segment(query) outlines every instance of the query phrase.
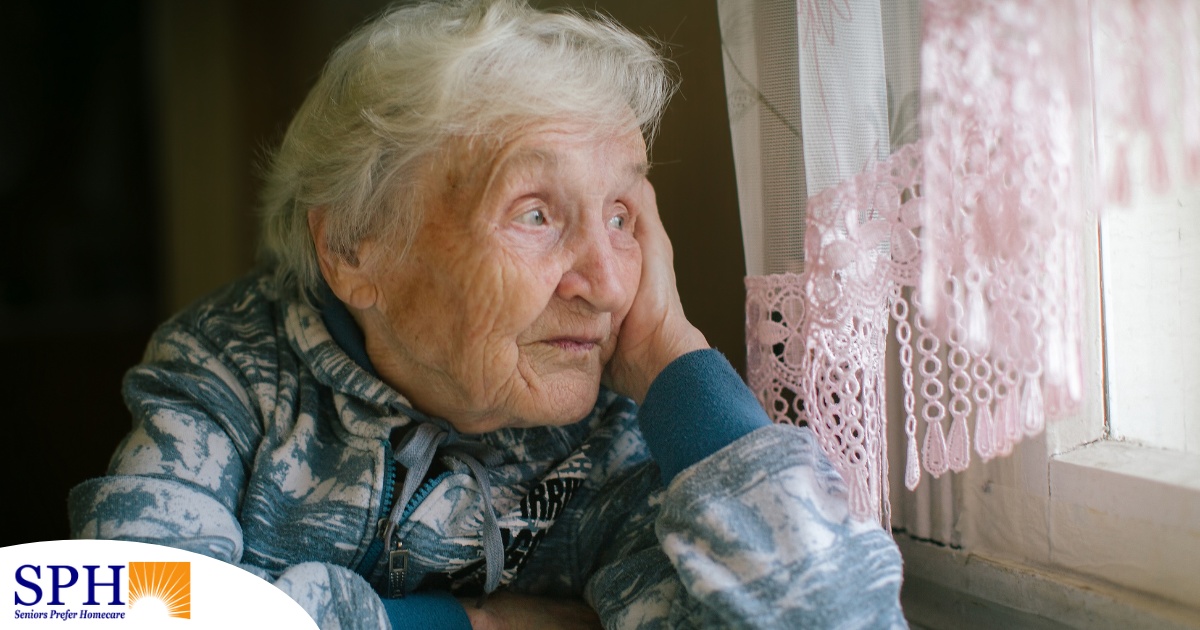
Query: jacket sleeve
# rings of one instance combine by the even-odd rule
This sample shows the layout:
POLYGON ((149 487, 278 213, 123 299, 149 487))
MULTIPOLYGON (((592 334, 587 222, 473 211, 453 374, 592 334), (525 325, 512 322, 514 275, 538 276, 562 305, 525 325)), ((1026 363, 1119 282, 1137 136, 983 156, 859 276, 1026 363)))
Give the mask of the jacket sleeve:
POLYGON ((133 417, 133 429, 114 452, 107 476, 86 481, 70 491, 68 503, 73 538, 121 539, 159 544, 189 550, 229 562, 271 581, 299 602, 321 627, 387 628, 389 623, 382 602, 364 579, 344 567, 314 562, 300 563, 275 572, 242 563, 243 537, 238 515, 249 471, 262 438, 262 420, 248 393, 250 386, 244 376, 218 360, 219 352, 198 336, 169 325, 156 334, 141 365, 130 371, 124 382, 124 397, 133 417))
MULTIPOLYGON (((644 508, 626 512, 617 528, 611 552, 604 554, 584 593, 609 628, 906 628, 899 604, 901 559, 892 539, 876 524, 850 518, 846 488, 809 429, 769 424, 754 398, 722 356, 714 351, 702 351, 679 358, 653 384, 638 419, 661 472, 662 489, 644 493, 644 508)), ((659 471, 647 467, 644 477, 656 476, 659 471)))

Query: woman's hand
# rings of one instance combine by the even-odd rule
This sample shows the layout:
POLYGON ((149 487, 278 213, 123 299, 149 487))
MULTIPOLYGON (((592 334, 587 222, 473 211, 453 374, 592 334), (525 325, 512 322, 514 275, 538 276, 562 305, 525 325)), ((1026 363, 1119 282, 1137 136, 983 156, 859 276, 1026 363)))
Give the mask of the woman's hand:
POLYGON ((481 607, 477 607, 474 600, 461 600, 473 630, 594 630, 602 627, 596 613, 584 601, 571 599, 556 599, 523 595, 500 591, 489 596, 481 607))
POLYGON ((640 283, 630 310, 621 325, 615 352, 607 367, 606 382, 612 389, 641 403, 654 379, 671 361, 691 351, 710 347, 703 334, 687 320, 679 298, 673 266, 672 248, 658 213, 654 191, 649 181, 644 181, 639 213, 636 220, 634 235, 641 247, 642 261, 640 283))

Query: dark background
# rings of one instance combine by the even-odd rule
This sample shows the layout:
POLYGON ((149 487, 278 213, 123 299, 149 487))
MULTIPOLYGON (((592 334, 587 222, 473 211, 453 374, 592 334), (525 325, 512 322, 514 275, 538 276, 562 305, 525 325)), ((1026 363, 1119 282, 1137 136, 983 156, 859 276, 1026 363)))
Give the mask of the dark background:
MULTIPOLYGON (((0 51, 7 71, 0 93, 0 378, 4 501, 0 546, 68 537, 65 497, 69 488, 86 478, 103 474, 112 450, 131 425, 120 396, 120 376, 137 361, 153 327, 172 312, 247 270, 253 262, 257 228, 253 210, 262 156, 278 139, 332 47, 353 27, 385 6, 380 0, 160 0, 92 2, 8 1, 0 32, 0 51)), ((635 31, 665 41, 683 79, 651 154, 660 209, 675 248, 679 287, 688 316, 740 370, 744 366, 742 277, 744 266, 724 92, 715 0, 609 0, 571 4, 602 9, 635 31)))

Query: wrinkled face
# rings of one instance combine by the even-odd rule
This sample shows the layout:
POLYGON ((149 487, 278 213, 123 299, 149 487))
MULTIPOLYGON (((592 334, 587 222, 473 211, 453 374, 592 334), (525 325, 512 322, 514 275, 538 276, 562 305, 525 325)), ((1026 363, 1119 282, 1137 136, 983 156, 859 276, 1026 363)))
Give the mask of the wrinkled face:
POLYGON ((426 209, 423 223, 405 257, 381 255, 372 275, 378 293, 375 307, 356 314, 367 340, 367 351, 382 377, 426 413, 445 418, 463 433, 480 433, 508 426, 564 425, 585 417, 595 400, 604 367, 614 350, 619 327, 632 302, 640 277, 641 251, 633 236, 647 164, 645 145, 639 133, 597 138, 596 133, 581 125, 555 125, 535 128, 480 157, 468 149, 461 158, 473 165, 443 177, 441 200, 426 209))

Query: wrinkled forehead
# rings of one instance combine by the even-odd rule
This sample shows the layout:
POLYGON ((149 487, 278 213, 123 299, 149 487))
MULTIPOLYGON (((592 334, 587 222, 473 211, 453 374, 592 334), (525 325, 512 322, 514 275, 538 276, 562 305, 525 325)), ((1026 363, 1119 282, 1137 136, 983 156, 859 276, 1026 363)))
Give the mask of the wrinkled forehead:
POLYGON ((501 188, 505 183, 525 177, 560 175, 566 172, 597 174, 610 174, 618 180, 611 183, 620 187, 639 183, 649 170, 644 139, 637 128, 609 129, 590 128, 585 125, 559 124, 534 127, 506 138, 489 138, 479 137, 455 141, 449 156, 457 175, 448 184, 446 193, 460 201, 479 200, 489 192, 501 188))
POLYGON ((593 141, 573 142, 557 142, 549 145, 533 143, 516 147, 512 151, 504 152, 493 159, 484 188, 492 188, 505 180, 521 174, 558 174, 572 169, 587 168, 595 172, 610 172, 619 179, 619 184, 629 185, 645 177, 649 169, 643 146, 629 138, 610 138, 593 141))

